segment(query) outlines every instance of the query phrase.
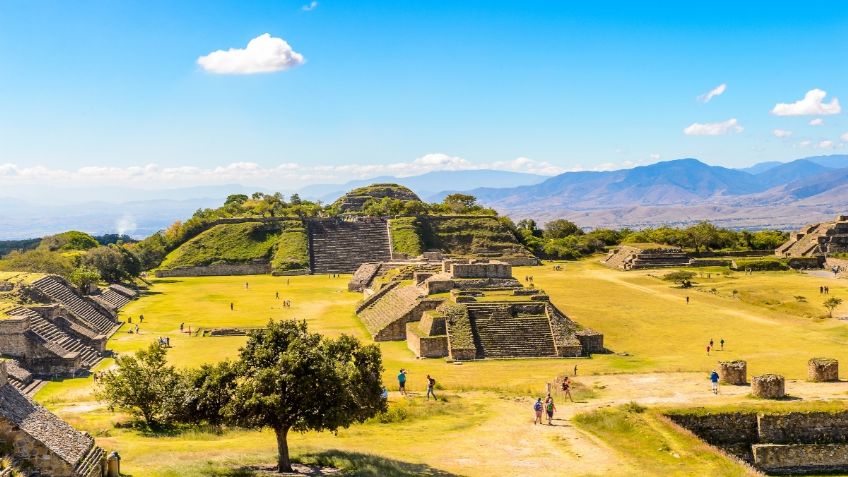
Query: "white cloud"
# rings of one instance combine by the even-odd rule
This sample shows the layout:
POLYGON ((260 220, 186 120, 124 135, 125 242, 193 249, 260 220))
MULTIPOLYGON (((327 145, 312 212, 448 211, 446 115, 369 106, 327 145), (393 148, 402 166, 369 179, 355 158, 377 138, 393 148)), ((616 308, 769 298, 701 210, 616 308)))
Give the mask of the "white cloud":
POLYGON ((735 132, 737 133, 742 132, 744 128, 738 123, 737 119, 732 118, 722 122, 712 123, 694 123, 684 129, 684 133, 687 135, 710 135, 708 136, 722 135, 735 132))
POLYGON ((319 3, 316 1, 311 1, 311 2, 301 7, 301 10, 306 11, 311 11, 318 7, 319 3))
POLYGON ((780 116, 822 115, 833 115, 841 113, 841 109, 838 98, 832 98, 829 104, 823 102, 828 93, 820 89, 814 89, 809 91, 805 94, 804 98, 793 103, 777 103, 770 113, 780 116))
POLYGON ((718 96, 722 94, 726 91, 726 85, 727 84, 723 83, 718 86, 714 88, 706 93, 701 95, 697 99, 701 102, 706 103, 710 101, 714 97, 718 96))
POLYGON ((197 64, 206 71, 216 74, 253 74, 277 72, 302 65, 305 61, 303 55, 294 51, 286 41, 280 38, 273 37, 269 34, 265 33, 251 40, 244 49, 232 48, 226 51, 218 50, 197 59, 197 64))
POLYGON ((811 145, 812 143, 812 141, 808 140, 803 140, 797 144, 800 147, 807 147, 811 145))
POLYGON ((829 140, 823 140, 818 143, 816 147, 824 149, 829 149, 834 147, 834 142, 829 140))
POLYGON ((238 162, 205 168, 193 166, 162 167, 156 164, 122 167, 100 166, 87 166, 73 170, 48 168, 40 166, 24 167, 9 163, 0 164, 0 188, 4 185, 38 184, 42 186, 52 184, 59 185, 76 184, 82 187, 119 186, 148 189, 240 183, 246 185, 277 187, 282 183, 305 185, 317 183, 340 183, 356 179, 367 179, 382 175, 405 177, 443 170, 451 171, 491 169, 547 175, 556 175, 567 170, 547 162, 521 157, 512 160, 483 163, 476 163, 460 157, 441 153, 431 153, 407 162, 380 164, 313 165, 293 163, 284 163, 274 166, 264 166, 251 162, 238 162))
POLYGON ((842 140, 848 142, 848 132, 845 133, 840 136, 840 137, 842 140))
POLYGON ((661 155, 657 153, 653 153, 649 155, 650 160, 654 161, 658 161, 661 157, 661 155))
POLYGON ((773 131, 773 135, 778 138, 787 138, 793 135, 792 131, 780 129, 774 129, 773 131))
POLYGON ((819 126, 824 125, 824 120, 821 118, 816 118, 814 119, 810 120, 808 124, 811 126, 819 126))

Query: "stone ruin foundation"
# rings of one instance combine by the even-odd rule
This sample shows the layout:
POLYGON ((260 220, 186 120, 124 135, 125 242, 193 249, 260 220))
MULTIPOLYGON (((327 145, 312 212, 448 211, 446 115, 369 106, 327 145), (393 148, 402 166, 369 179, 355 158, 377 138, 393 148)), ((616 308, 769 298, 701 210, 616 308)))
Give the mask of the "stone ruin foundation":
POLYGON ((734 361, 720 361, 719 364, 718 374, 722 383, 733 385, 747 385, 747 365, 746 361, 738 360, 734 361))
POLYGON ((808 363, 808 380, 814 382, 835 382, 839 380, 838 373, 838 362, 836 359, 826 358, 811 358, 808 363))
POLYGON ((785 380, 783 376, 774 374, 765 374, 760 376, 753 376, 751 384, 751 391, 753 396, 766 399, 780 399, 785 397, 785 380))

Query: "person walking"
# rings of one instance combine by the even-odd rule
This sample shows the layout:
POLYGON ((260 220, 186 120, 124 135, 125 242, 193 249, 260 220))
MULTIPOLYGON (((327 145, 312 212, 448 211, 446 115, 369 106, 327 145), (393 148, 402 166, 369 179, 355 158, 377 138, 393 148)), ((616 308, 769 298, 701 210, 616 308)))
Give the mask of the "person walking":
POLYGON ((714 369, 710 375, 711 387, 713 394, 718 394, 718 392, 719 374, 715 371, 714 369))
POLYGON ((183 321, 180 325, 180 332, 183 332, 184 330, 184 323, 183 321))
POLYGON ((543 405, 541 397, 539 397, 535 403, 533 407, 534 408, 535 416, 534 425, 541 424, 543 423, 542 419, 544 406, 543 405))
POLYGON ((706 348, 706 352, 709 357, 710 354, 711 346, 709 345, 707 345, 706 348))
POLYGON ((687 306, 690 302, 690 297, 688 296, 686 296, 685 299, 687 306))
POLYGON ((710 348, 714 348, 714 342, 712 338, 711 338, 709 342, 709 344, 710 348))
POLYGON ((571 386, 571 382, 569 378, 565 376, 561 386, 562 388, 563 393, 569 398, 571 402, 574 402, 573 398, 570 391, 571 386))
POLYGON ((722 337, 720 340, 720 342, 721 350, 723 351, 724 349, 725 341, 722 337))
POLYGON ((547 416, 548 425, 552 425, 553 418, 556 408, 553 399, 550 394, 546 397, 545 408, 547 416))
POLYGON ((434 378, 433 378, 429 375, 427 375, 427 382, 428 380, 427 389, 427 399, 428 401, 430 397, 432 394, 433 400, 437 400, 436 396, 434 392, 434 387, 436 382, 434 378))
POLYGON ((407 395, 405 387, 406 381, 407 378, 405 369, 401 369, 397 377, 397 378, 399 385, 399 392, 403 395, 407 395))
POLYGON ((231 311, 235 310, 234 309, 234 303, 232 302, 231 301, 230 306, 231 311))

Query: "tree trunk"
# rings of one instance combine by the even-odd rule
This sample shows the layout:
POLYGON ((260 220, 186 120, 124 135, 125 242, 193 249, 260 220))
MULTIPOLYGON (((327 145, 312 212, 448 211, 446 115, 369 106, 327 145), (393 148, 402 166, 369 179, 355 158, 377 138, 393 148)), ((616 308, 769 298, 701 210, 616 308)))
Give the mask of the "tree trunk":
POLYGON ((278 472, 292 472, 291 464, 289 456, 289 452, 287 442, 287 438, 288 428, 282 428, 278 429, 274 429, 277 438, 278 454, 278 472))

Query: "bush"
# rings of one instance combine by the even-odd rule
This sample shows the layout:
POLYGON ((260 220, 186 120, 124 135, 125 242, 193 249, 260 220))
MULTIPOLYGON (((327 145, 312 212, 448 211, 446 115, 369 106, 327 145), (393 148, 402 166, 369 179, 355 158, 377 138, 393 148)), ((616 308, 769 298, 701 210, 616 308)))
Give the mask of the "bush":
POLYGON ((391 235, 393 251, 411 257, 415 257, 419 255, 423 252, 423 242, 419 230, 419 220, 415 217, 401 217, 390 220, 389 224, 391 235))
POLYGON ((781 259, 776 257, 761 257, 763 258, 751 259, 737 259, 732 262, 731 268, 735 270, 769 271, 775 271, 788 270, 789 268, 785 259, 781 259))

